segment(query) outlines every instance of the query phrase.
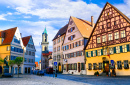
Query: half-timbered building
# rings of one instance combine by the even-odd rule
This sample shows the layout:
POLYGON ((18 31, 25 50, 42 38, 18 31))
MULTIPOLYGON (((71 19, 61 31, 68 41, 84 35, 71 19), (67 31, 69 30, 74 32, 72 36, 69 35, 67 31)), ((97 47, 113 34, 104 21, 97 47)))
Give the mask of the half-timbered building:
POLYGON ((108 74, 110 72, 114 69, 116 73, 116 75, 130 75, 130 19, 125 15, 121 12, 115 7, 109 3, 107 2, 104 7, 96 23, 89 39, 85 48, 84 48, 86 52, 86 61, 87 75, 94 75, 94 73, 98 71, 100 73, 104 73, 108 74))

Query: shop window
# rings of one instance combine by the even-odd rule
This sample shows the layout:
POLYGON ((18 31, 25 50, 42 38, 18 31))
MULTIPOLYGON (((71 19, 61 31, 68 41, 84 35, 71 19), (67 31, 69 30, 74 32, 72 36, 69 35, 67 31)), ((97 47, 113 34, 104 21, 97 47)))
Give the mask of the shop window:
POLYGON ((124 60, 124 69, 129 69, 129 65, 128 60, 124 60))
POLYGON ((122 65, 121 61, 117 61, 117 67, 118 69, 122 69, 122 65))
POLYGON ((119 39, 119 32, 115 32, 114 35, 115 39, 119 39))
POLYGON ((97 38, 97 43, 101 43, 100 37, 97 38))
POLYGON ((125 30, 124 30, 122 31, 121 32, 121 38, 122 38, 126 37, 125 32, 125 30))
POLYGON ((102 70, 102 63, 99 63, 99 70, 102 70))
POLYGON ((64 70, 66 70, 66 65, 64 65, 64 70))
POLYGON ((77 70, 77 63, 75 63, 74 66, 74 70, 77 70))
POLYGON ((112 34, 108 34, 108 39, 109 41, 113 40, 112 34))
POLYGON ((83 63, 81 63, 81 70, 85 70, 85 64, 83 63))
POLYGON ((93 70, 97 70, 97 64, 95 63, 93 63, 93 70))
POLYGON ((90 63, 88 63, 88 70, 92 70, 92 64, 90 63))
POLYGON ((72 70, 74 70, 74 64, 72 64, 72 70))

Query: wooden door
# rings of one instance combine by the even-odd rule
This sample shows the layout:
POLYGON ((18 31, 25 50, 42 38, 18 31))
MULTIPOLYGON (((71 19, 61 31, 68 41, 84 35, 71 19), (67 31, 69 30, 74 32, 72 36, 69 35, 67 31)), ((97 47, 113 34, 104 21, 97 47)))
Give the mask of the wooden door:
POLYGON ((109 63, 105 63, 105 72, 109 72, 109 63))
POLYGON ((78 63, 78 72, 80 72, 80 63, 78 63))
POLYGON ((58 71, 61 72, 61 65, 58 66, 58 71))

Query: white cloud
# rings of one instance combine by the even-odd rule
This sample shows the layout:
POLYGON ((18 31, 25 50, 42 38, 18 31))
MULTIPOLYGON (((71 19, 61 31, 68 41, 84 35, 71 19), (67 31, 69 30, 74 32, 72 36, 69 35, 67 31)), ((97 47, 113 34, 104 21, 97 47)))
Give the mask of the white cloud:
POLYGON ((9 12, 6 14, 1 14, 0 16, 0 20, 7 20, 5 17, 9 15, 13 15, 11 14, 13 13, 9 12))
POLYGON ((31 16, 22 16, 25 18, 31 18, 31 16))
POLYGON ((40 58, 40 56, 36 55, 35 56, 36 58, 40 58))

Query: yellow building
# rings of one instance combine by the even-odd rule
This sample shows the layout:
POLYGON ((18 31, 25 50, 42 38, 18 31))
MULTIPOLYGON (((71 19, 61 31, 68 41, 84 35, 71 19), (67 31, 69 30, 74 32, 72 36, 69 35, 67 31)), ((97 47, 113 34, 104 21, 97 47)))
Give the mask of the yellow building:
POLYGON ((107 74, 113 70, 114 69, 116 73, 116 75, 120 76, 123 75, 130 75, 130 19, 121 12, 116 8, 114 6, 107 2, 102 11, 96 23, 89 39, 85 48, 84 48, 86 56, 86 67, 87 75, 94 75, 94 73, 98 71, 99 73, 103 73, 107 74))
MULTIPOLYGON (((5 57, 7 61, 12 60, 13 60, 17 57, 23 57, 23 44, 20 33, 17 27, 16 27, 14 28, 13 28, 5 30, 0 31, 0 56, 3 60, 5 57)), ((10 65, 9 70, 10 74, 11 72, 17 74, 18 73, 18 69, 17 65, 13 65, 12 68, 10 65)), ((23 66, 21 63, 19 71, 21 73, 23 73, 23 66)), ((3 65, 1 65, 0 69, 2 66, 2 71, 3 69, 3 65)))

